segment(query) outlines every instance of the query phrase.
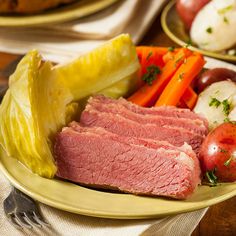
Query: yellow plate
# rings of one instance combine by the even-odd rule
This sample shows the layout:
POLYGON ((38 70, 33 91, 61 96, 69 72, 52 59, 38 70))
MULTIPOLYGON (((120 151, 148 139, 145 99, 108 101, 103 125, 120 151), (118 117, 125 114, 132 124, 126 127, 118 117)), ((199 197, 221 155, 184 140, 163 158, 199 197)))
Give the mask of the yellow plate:
MULTIPOLYGON (((186 32, 184 29, 184 26, 182 22, 177 13, 175 6, 175 1, 171 1, 165 8, 162 13, 161 18, 161 24, 164 31, 173 41, 182 46, 186 46, 186 42, 188 42, 190 37, 186 32)), ((227 54, 212 52, 200 49, 199 48, 194 46, 193 46, 188 47, 192 50, 197 51, 203 54, 204 55, 223 60, 234 62, 236 62, 236 56, 232 56, 227 54)))
POLYGON ((135 196, 130 194, 112 193, 89 189, 69 182, 53 179, 46 179, 33 174, 15 159, 8 157, 0 148, 0 168, 12 184, 23 192, 35 199, 50 206, 70 212, 85 215, 108 218, 127 219, 135 219, 159 217, 196 210, 218 203, 236 195, 236 183, 226 183, 216 187, 200 186, 198 188, 191 198, 184 201, 150 197, 135 196))
POLYGON ((39 25, 56 23, 63 22, 71 20, 80 18, 96 12, 101 10, 109 6, 119 0, 81 0, 76 3, 74 3, 64 6, 56 8, 55 9, 46 11, 42 13, 31 15, 0 15, 0 26, 13 27, 22 27, 39 25))

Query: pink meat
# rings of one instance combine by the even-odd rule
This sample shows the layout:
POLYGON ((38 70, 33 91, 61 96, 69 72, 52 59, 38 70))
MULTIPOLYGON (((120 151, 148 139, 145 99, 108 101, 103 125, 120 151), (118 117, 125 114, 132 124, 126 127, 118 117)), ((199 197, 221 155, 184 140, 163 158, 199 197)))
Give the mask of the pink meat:
POLYGON ((114 99, 109 98, 102 95, 95 95, 93 98, 100 102, 102 104, 112 104, 110 103, 118 104, 122 105, 128 109, 136 113, 145 115, 149 114, 156 115, 160 115, 168 117, 179 118, 184 118, 188 119, 195 120, 198 122, 203 122, 203 123, 208 131, 208 122, 206 118, 200 115, 195 113, 188 109, 184 109, 178 108, 174 106, 166 106, 154 107, 148 108, 139 106, 131 102, 129 102, 125 99, 124 98, 114 99))
POLYGON ((85 126, 93 126, 102 127, 111 132, 124 136, 153 139, 158 140, 166 141, 170 143, 175 146, 182 146, 185 142, 192 146, 193 150, 198 153, 201 144, 203 140, 203 136, 197 134, 183 128, 179 127, 172 127, 167 125, 165 126, 158 126, 152 123, 145 123, 141 125, 137 122, 128 119, 118 114, 115 115, 111 113, 100 112, 94 109, 85 109, 81 115, 80 122, 85 126))
MULTIPOLYGON (((193 151, 191 146, 186 143, 180 147, 174 146, 171 144, 165 141, 161 141, 150 139, 145 139, 130 137, 128 137, 117 135, 108 131, 103 128, 99 127, 83 127, 77 122, 72 122, 68 125, 74 130, 80 132, 88 132, 93 133, 99 135, 103 137, 107 136, 106 137, 119 142, 123 142, 132 144, 137 145, 145 146, 154 149, 163 148, 167 150, 177 150, 184 153, 192 159, 193 161, 195 176, 195 180, 196 184, 200 184, 200 178, 201 172, 198 158, 196 156, 195 152, 193 151)), ((188 159, 184 159, 186 163, 192 162, 188 159)))
POLYGON ((158 147, 158 143, 151 144, 151 140, 147 140, 144 146, 144 141, 133 138, 128 141, 122 137, 94 127, 90 129, 77 126, 77 130, 75 130, 75 125, 71 124, 74 128, 64 128, 62 132, 57 135, 54 149, 58 170, 57 176, 76 182, 89 185, 110 188, 115 188, 122 191, 136 194, 149 195, 166 196, 180 199, 184 199, 191 195, 199 182, 199 175, 197 179, 196 169, 199 168, 194 160, 194 156, 190 157, 184 152, 181 152, 179 148, 167 149, 163 147, 158 147))
POLYGON ((113 101, 112 99, 106 98, 104 99, 108 99, 108 102, 101 102, 100 99, 104 100, 102 96, 95 96, 90 98, 86 107, 86 110, 89 110, 93 108, 101 112, 107 112, 115 114, 118 114, 126 118, 137 122, 141 124, 152 123, 157 125, 158 126, 167 126, 165 125, 176 127, 180 127, 204 136, 206 135, 208 131, 204 124, 203 120, 198 119, 180 118, 176 119, 175 117, 167 116, 156 114, 155 115, 151 114, 146 114, 136 113, 129 109, 121 103, 113 101))

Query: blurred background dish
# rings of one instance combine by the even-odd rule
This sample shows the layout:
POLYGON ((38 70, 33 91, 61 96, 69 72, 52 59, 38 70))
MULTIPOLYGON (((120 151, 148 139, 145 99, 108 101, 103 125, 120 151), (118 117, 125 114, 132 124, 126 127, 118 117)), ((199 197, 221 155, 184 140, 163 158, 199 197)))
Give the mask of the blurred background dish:
MULTIPOLYGON (((13 4, 11 10, 9 9, 9 5, 7 5, 8 0, 0 1, 0 26, 9 27, 23 27, 49 24, 63 22, 71 20, 80 18, 94 13, 99 11, 109 6, 118 1, 119 0, 102 0, 98 1, 94 0, 64 0, 42 1, 46 3, 40 5, 28 4, 23 4, 19 6, 13 4), (34 13, 41 12, 37 14, 18 14, 21 13, 34 13), (8 12, 13 12, 9 14, 5 14, 8 12), (58 5, 63 4, 62 7, 58 5), (2 4, 6 1, 5 5, 2 4), (53 9, 48 10, 52 7, 53 9)), ((15 2, 14 0, 9 2, 15 2)), ((33 0, 36 2, 37 0, 33 0)))
POLYGON ((236 55, 230 55, 229 52, 235 51, 235 48, 231 48, 230 50, 226 50, 219 52, 215 52, 201 49, 194 44, 190 38, 190 36, 186 30, 183 22, 177 12, 176 7, 176 1, 171 1, 165 8, 162 13, 161 20, 161 24, 164 31, 173 41, 182 46, 184 46, 188 45, 188 47, 192 50, 200 52, 205 55, 208 56, 223 60, 234 62, 236 62, 236 55))
POLYGON ((73 2, 77 0, 43 0, 45 1, 39 0, 32 0, 30 5, 27 0, 17 0, 19 1, 13 0, 1 0, 0 5, 0 13, 10 13, 29 14, 41 12, 45 10, 53 8, 58 6, 62 4, 68 4, 73 2))

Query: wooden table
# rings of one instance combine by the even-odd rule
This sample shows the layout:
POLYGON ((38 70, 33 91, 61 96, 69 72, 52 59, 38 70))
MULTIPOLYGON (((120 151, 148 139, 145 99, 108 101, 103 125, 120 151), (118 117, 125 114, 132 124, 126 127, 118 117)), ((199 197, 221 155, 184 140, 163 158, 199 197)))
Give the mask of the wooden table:
MULTIPOLYGON (((210 207, 208 211, 199 224, 191 236, 199 236, 197 235, 206 236, 232 236, 236 235, 236 196, 226 201, 210 207)), ((162 30, 160 24, 160 18, 158 17, 153 24, 140 44, 150 45, 173 46, 178 46, 166 36, 162 30)), ((16 55, 5 53, 0 53, 0 71, 16 59, 20 55, 16 55)), ((6 78, 0 77, 0 85, 6 81, 6 78)))

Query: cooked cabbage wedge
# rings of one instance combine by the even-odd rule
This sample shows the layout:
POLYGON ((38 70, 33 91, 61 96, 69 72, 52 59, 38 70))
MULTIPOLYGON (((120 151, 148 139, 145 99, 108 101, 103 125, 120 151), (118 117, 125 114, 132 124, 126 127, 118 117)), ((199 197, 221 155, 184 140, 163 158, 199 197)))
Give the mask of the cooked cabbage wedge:
MULTIPOLYGON (((128 35, 121 35, 89 53, 67 64, 54 67, 50 62, 43 63, 40 56, 37 51, 31 51, 19 63, 15 72, 9 79, 9 88, 2 101, 0 108, 0 143, 9 156, 16 158, 35 173, 48 178, 52 178, 55 174, 57 169, 53 156, 52 147, 54 135, 64 126, 74 118, 78 111, 79 101, 88 96, 108 88, 114 91, 118 88, 120 96, 124 96, 133 84, 129 82, 134 79, 131 75, 138 70, 139 66, 134 45, 128 35)), ((111 96, 116 97, 118 93, 114 92, 111 96)))
POLYGON ((137 59, 136 51, 131 39, 128 34, 124 34, 108 42, 102 46, 96 49, 74 61, 64 65, 60 65, 56 67, 57 75, 61 80, 64 80, 64 84, 69 88, 75 100, 79 100, 80 99, 109 87, 119 81, 134 73, 139 67, 139 63, 137 59))
POLYGON ((136 73, 133 74, 117 82, 109 87, 105 88, 97 93, 102 94, 108 97, 114 98, 116 99, 122 96, 125 97, 126 97, 132 94, 137 88, 137 80, 138 74, 136 73))
MULTIPOLYGON (((17 67, 16 72, 9 78, 9 88, 3 99, 0 109, 0 143, 9 155, 16 158, 34 172, 42 176, 49 177, 53 177, 56 171, 56 167, 51 150, 51 142, 50 137, 65 123, 65 119, 70 115, 66 113, 67 105, 72 101, 72 97, 69 92, 58 83, 54 75, 51 64, 47 62, 43 64, 37 51, 31 51, 24 57, 17 67)), ((72 113, 71 109, 68 110, 72 113)))

